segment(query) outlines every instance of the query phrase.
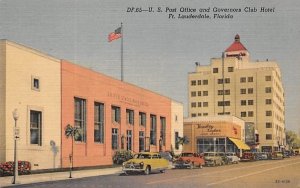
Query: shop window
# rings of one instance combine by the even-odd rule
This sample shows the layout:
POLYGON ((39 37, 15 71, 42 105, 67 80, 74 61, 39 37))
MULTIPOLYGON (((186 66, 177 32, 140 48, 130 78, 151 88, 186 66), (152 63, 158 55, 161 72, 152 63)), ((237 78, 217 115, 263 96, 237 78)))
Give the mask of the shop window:
POLYGON ((127 124, 134 125, 134 111, 129 109, 126 109, 126 120, 127 124))
POLYGON ((94 105, 94 142, 103 143, 104 143, 104 104, 95 102, 94 105))
POLYGON ((116 128, 112 128, 112 149, 116 150, 117 148, 118 150, 118 129, 116 128))
POLYGON ((152 145, 156 145, 156 136, 157 126, 157 122, 156 115, 150 115, 150 144, 152 145))
POLYGON ((120 107, 114 106, 111 107, 112 122, 120 123, 121 118, 120 115, 121 117, 120 111, 120 107))
POLYGON ((74 117, 75 117, 74 123, 75 127, 79 130, 80 134, 76 135, 74 139, 75 141, 84 142, 86 141, 86 100, 84 99, 78 98, 74 98, 75 108, 75 113, 74 117))
POLYGON ((30 110, 30 144, 35 144, 41 146, 42 144, 42 112, 38 111, 30 110))

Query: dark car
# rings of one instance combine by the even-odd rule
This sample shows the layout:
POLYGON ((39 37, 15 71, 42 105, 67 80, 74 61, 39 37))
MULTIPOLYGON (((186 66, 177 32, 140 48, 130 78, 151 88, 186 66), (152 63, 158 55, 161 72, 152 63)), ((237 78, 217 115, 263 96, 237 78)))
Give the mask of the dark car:
POLYGON ((256 157, 254 153, 252 152, 246 152, 242 153, 241 161, 252 161, 256 160, 256 157))

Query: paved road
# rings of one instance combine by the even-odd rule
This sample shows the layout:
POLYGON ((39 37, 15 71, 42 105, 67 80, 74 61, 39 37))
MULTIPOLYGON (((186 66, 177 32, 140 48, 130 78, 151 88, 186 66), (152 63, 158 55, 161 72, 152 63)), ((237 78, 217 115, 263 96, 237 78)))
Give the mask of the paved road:
POLYGON ((152 188, 165 187, 175 188, 202 187, 209 187, 216 188, 214 187, 236 188, 234 187, 242 188, 246 187, 253 188, 261 188, 259 187, 268 188, 281 188, 283 187, 300 188, 300 157, 294 157, 281 160, 272 160, 252 162, 243 162, 236 164, 217 167, 205 167, 202 169, 174 169, 166 171, 164 174, 158 173, 154 173, 147 176, 143 175, 135 175, 127 176, 118 174, 85 178, 53 182, 16 186, 17 187, 36 187, 40 188, 57 187, 61 187, 66 188, 70 187, 75 188, 80 187, 115 188, 119 188, 148 187, 152 188))

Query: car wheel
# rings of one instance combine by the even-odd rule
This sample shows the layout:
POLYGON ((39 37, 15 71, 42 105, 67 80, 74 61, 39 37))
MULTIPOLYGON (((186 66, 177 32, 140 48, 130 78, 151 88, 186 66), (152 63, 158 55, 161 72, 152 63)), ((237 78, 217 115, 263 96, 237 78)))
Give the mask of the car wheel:
POLYGON ((149 166, 147 166, 144 173, 145 175, 149 175, 151 170, 151 167, 149 166))
POLYGON ((160 170, 160 173, 165 173, 165 170, 160 170))

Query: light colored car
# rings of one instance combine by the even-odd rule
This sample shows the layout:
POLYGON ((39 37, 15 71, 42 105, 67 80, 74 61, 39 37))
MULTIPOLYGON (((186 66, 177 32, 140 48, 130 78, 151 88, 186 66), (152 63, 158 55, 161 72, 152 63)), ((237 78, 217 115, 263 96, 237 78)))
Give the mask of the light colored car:
POLYGON ((233 163, 238 164, 240 160, 240 158, 235 154, 237 153, 231 152, 227 152, 226 155, 229 159, 230 163, 233 163))
POLYGON ((161 157, 159 153, 155 152, 140 152, 142 153, 135 154, 133 158, 123 163, 123 165, 122 169, 123 173, 128 174, 136 172, 142 172, 146 175, 150 174, 153 171, 159 171, 163 174, 168 167, 169 166, 169 162, 165 159, 161 157))
POLYGON ((220 167, 223 163, 222 157, 217 153, 215 152, 206 152, 204 153, 205 165, 208 166, 214 166, 219 165, 220 167))

